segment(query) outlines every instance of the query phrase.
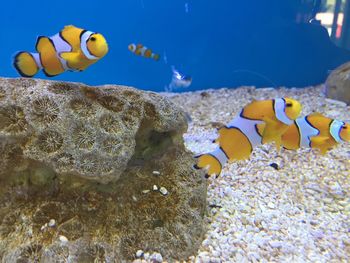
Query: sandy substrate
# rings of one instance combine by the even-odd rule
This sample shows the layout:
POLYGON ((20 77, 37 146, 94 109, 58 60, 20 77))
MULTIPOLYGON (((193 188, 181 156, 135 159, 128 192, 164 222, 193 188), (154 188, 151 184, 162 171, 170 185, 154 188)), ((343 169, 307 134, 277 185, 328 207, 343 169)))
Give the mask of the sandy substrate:
MULTIPOLYGON (((350 144, 344 143, 322 157, 316 150, 304 149, 293 151, 282 150, 278 153, 273 145, 264 145, 255 149, 250 160, 237 162, 226 165, 219 179, 210 178, 208 182, 208 198, 207 231, 203 242, 197 254, 190 258, 188 262, 282 262, 327 262, 350 261, 350 255, 350 144), (279 171, 270 166, 271 162, 278 164, 279 171)), ((196 154, 208 152, 217 146, 210 142, 217 137, 216 126, 227 123, 239 112, 242 107, 254 99, 266 99, 289 96, 298 100, 303 104, 303 116, 317 110, 329 117, 350 121, 350 108, 342 103, 325 99, 321 87, 301 89, 256 89, 249 87, 235 89, 224 89, 190 93, 168 94, 172 101, 181 106, 192 118, 188 131, 184 136, 187 148, 196 154)))

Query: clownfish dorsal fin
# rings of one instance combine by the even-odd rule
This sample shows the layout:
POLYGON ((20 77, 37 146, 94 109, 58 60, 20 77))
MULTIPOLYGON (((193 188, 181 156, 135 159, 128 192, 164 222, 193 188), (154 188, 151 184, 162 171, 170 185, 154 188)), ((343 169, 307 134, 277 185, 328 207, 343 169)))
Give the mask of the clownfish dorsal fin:
POLYGON ((64 26, 63 30, 67 30, 73 28, 77 28, 75 26, 71 25, 68 25, 64 26))
POLYGON ((48 37, 44 36, 38 36, 35 46, 36 51, 39 53, 40 53, 45 49, 47 48, 47 45, 52 45, 52 43, 48 37))

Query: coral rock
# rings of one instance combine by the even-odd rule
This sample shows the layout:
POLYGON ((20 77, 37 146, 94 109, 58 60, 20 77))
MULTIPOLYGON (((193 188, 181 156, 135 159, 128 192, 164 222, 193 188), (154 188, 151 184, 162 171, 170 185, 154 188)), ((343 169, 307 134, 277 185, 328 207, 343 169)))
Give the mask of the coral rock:
POLYGON ((326 82, 326 96, 332 99, 339 100, 344 102, 348 104, 350 104, 350 62, 347 62, 339 67, 333 71, 327 79, 326 82))
POLYGON ((182 134, 187 130, 186 118, 183 112, 167 99, 155 93, 142 91, 130 87, 109 85, 92 87, 81 84, 29 79, 0 79, 0 259, 4 262, 15 262, 19 258, 25 261, 56 262, 66 262, 68 257, 75 262, 120 262, 134 259, 136 250, 142 249, 161 253, 166 260, 184 260, 198 249, 203 233, 203 218, 206 205, 206 183, 201 172, 192 170, 193 161, 192 154, 185 150, 182 134), (143 189, 152 189, 152 185, 160 185, 168 189, 168 195, 164 196, 156 192, 143 193, 143 189), (55 219, 55 228, 43 228, 51 219, 55 219), (68 242, 58 242, 63 235, 68 242), (153 176, 152 171, 160 171, 158 176, 153 176))

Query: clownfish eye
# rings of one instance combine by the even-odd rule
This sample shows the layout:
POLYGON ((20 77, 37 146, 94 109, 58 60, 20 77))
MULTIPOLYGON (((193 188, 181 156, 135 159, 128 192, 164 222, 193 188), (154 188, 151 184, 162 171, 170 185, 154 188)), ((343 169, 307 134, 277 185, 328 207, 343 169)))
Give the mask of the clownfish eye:
POLYGON ((95 41, 97 39, 95 37, 91 37, 90 39, 91 41, 95 41))
POLYGON ((347 129, 347 126, 343 125, 342 128, 343 129, 347 129))
POLYGON ((292 107, 294 105, 290 102, 288 103, 286 103, 286 107, 292 107))

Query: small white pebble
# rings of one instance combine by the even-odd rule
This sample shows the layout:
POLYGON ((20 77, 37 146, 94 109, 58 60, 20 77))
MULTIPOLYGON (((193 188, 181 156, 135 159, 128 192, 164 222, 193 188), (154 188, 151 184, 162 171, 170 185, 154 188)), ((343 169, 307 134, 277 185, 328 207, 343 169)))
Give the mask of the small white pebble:
POLYGON ((268 202, 267 206, 271 209, 275 209, 275 204, 271 202, 268 202))
POLYGON ((142 193, 145 194, 149 193, 151 191, 147 189, 148 190, 143 190, 142 193))
POLYGON ((48 226, 46 222, 41 228, 41 231, 44 231, 47 227, 48 226))
POLYGON ((56 223, 55 219, 51 219, 48 224, 49 227, 55 227, 56 223))
POLYGON ((59 238, 60 241, 65 244, 65 243, 69 242, 68 241, 67 237, 66 237, 62 235, 60 235, 59 238))
POLYGON ((152 174, 155 175, 160 175, 160 172, 158 171, 153 171, 152 174))
POLYGON ((160 187, 160 189, 159 190, 162 195, 167 195, 168 194, 168 190, 164 187, 160 187))
POLYGON ((271 247, 274 248, 281 248, 282 246, 282 242, 278 241, 271 241, 269 242, 271 247))
POLYGON ((143 256, 144 254, 143 250, 137 250, 136 255, 137 258, 139 258, 143 256))
POLYGON ((153 191, 157 191, 158 190, 158 186, 157 185, 153 185, 153 191))
POLYGON ((161 262, 159 263, 163 262, 163 259, 161 254, 157 253, 153 253, 150 257, 150 260, 154 262, 161 262))
POLYGON ((145 260, 149 260, 150 258, 150 254, 148 253, 144 253, 144 258, 145 260))

